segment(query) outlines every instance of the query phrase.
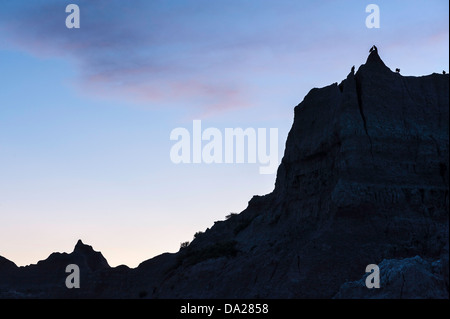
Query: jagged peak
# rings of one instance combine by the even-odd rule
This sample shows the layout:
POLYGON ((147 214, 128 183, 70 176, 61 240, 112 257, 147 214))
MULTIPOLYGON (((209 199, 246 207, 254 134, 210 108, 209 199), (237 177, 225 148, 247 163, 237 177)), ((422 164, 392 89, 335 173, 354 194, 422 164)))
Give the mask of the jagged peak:
POLYGON ((90 269, 94 270, 102 268, 110 268, 110 267, 107 261, 100 251, 95 251, 92 246, 84 244, 81 239, 79 239, 76 244, 74 250, 72 254, 76 256, 83 256, 83 258, 86 258, 86 261, 90 269))
POLYGON ((94 251, 92 246, 84 244, 81 239, 79 239, 76 244, 74 248, 74 252, 79 252, 94 251))
POLYGON ((378 50, 376 46, 374 46, 370 49, 370 53, 368 57, 364 66, 368 67, 375 68, 389 69, 385 64, 379 55, 378 50))

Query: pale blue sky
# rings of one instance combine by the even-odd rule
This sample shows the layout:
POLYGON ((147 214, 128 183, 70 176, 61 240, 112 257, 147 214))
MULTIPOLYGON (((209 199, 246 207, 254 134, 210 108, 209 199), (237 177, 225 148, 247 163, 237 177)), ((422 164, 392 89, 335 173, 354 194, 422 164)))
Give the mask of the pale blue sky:
POLYGON ((286 135, 292 124, 293 109, 311 88, 325 86, 344 79, 352 66, 364 63, 370 47, 375 43, 383 60, 390 68, 400 67, 403 75, 422 75, 449 69, 448 1, 302 1, 298 0, 212 1, 137 1, 99 0, 47 1, 1 0, 0 9, 0 254, 20 265, 35 263, 55 251, 71 251, 79 238, 103 252, 111 265, 126 264, 133 267, 142 261, 165 251, 177 251, 181 241, 191 240, 195 231, 202 231, 229 213, 243 211, 252 195, 271 192, 276 175, 259 175, 259 164, 174 165, 168 154, 174 142, 169 140, 171 130, 181 126, 192 130, 192 119, 201 119, 203 127, 279 128, 279 160, 283 154, 286 135), (81 28, 77 30, 65 28, 65 5, 77 3, 81 11, 81 28), (381 12, 381 29, 367 29, 365 7, 370 3, 378 4, 381 12))

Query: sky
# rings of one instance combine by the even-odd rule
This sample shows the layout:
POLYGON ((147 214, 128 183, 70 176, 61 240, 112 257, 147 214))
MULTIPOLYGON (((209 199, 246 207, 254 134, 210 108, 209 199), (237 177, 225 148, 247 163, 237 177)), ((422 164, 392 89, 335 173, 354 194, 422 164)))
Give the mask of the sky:
POLYGON ((447 0, 378 1, 344 0, 337 1, 269 0, 151 0, 48 0, 44 1, 0 0, 0 255, 22 266, 35 263, 53 252, 71 252, 78 238, 102 252, 112 267, 122 264, 135 267, 141 262, 162 253, 178 251, 181 242, 192 240, 195 231, 203 231, 230 213, 244 210, 252 196, 267 194, 273 190, 276 174, 259 174, 260 163, 174 164, 169 154, 176 141, 170 140, 172 130, 181 127, 193 133, 193 120, 201 120, 202 129, 210 127, 225 132, 225 128, 278 128, 278 163, 282 158, 286 138, 293 121, 293 109, 312 88, 325 86, 344 80, 354 64, 357 68, 364 63, 373 44, 377 45, 380 56, 391 69, 400 68, 403 75, 420 76, 449 69, 449 4, 447 0), (80 28, 67 28, 65 7, 73 2, 80 7, 80 28), (366 27, 366 5, 377 4, 380 10, 380 28, 366 27))

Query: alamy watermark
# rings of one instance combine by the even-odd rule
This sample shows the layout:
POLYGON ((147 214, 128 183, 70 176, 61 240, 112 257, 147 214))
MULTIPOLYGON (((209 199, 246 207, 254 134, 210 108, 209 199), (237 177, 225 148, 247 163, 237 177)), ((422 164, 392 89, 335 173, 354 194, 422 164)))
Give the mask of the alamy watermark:
POLYGON ((380 288, 380 270, 377 264, 368 264, 366 268, 366 273, 370 273, 366 278, 365 283, 367 288, 371 289, 374 288, 380 288))
POLYGON ((70 13, 66 18, 65 23, 67 28, 69 29, 76 28, 76 29, 80 28, 80 9, 78 5, 74 4, 70 4, 66 6, 66 13, 70 13))
POLYGON ((74 264, 68 264, 65 270, 66 273, 71 273, 67 277, 65 281, 66 287, 69 289, 76 288, 80 288, 80 270, 78 265, 74 264))
MULTIPOLYGON (((66 22, 65 20, 66 27, 70 29, 75 28, 77 29, 80 28, 80 9, 78 5, 74 4, 70 4, 66 6, 66 13, 70 13, 66 18, 66 22)), ((365 9, 366 13, 370 13, 366 18, 365 24, 367 28, 380 28, 380 10, 378 5, 374 4, 368 4, 365 9)))
POLYGON ((215 163, 256 163, 257 161, 262 164, 259 168, 259 174, 275 174, 278 164, 278 128, 270 128, 268 137, 266 128, 259 128, 256 130, 253 128, 225 128, 224 135, 218 128, 210 127, 202 131, 201 120, 193 120, 192 134, 185 128, 179 127, 172 130, 170 136, 170 140, 177 141, 172 147, 170 151, 170 157, 172 162, 177 164, 182 163, 204 163, 208 164, 215 163), (267 139, 269 139, 269 144, 267 148, 267 139))
POLYGON ((372 28, 380 28, 380 10, 378 5, 374 4, 370 4, 366 6, 366 10, 365 11, 370 14, 366 17, 365 23, 367 28, 371 29, 372 28))

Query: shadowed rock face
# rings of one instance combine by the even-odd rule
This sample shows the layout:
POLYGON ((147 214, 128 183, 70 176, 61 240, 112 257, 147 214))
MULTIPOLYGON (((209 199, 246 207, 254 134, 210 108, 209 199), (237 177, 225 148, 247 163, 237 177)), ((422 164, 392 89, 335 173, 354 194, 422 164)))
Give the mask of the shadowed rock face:
POLYGON ((0 287, 4 297, 12 290, 24 292, 28 288, 24 275, 36 269, 33 276, 34 290, 24 297, 47 297, 188 298, 416 298, 448 298, 448 243, 449 76, 440 74, 418 77, 405 77, 391 71, 374 50, 355 74, 351 72, 344 81, 319 89, 312 89, 295 109, 294 122, 286 142, 285 154, 278 170, 274 191, 266 196, 254 196, 243 212, 224 221, 217 222, 194 240, 188 247, 175 254, 164 254, 143 262, 135 270, 124 267, 110 268, 102 255, 79 242, 72 254, 53 254, 45 261, 33 266, 17 268, 0 260, 0 273, 5 266, 19 275, 0 278, 0 287), (358 286, 368 264, 380 264, 380 272, 389 272, 390 284, 375 290, 358 286), (64 267, 73 260, 80 262, 86 270, 81 280, 82 288, 69 290, 64 287, 64 267), (52 282, 42 269, 49 268, 59 279, 52 282), (62 289, 39 289, 39 287, 63 285, 62 289), (400 284, 411 277, 417 284, 400 284), (59 268, 50 268, 57 263, 59 268))
POLYGON ((430 299, 443 299, 448 298, 448 292, 442 279, 442 267, 441 260, 431 262, 424 260, 418 256, 398 260, 394 259, 390 260, 384 260, 379 264, 380 274, 380 287, 384 287, 384 289, 367 289, 365 281, 367 276, 358 281, 350 282, 343 284, 335 298, 380 299, 412 299, 420 297, 430 299))

